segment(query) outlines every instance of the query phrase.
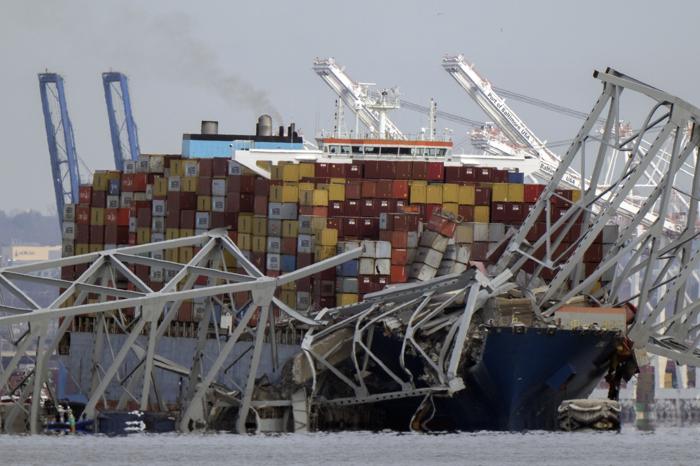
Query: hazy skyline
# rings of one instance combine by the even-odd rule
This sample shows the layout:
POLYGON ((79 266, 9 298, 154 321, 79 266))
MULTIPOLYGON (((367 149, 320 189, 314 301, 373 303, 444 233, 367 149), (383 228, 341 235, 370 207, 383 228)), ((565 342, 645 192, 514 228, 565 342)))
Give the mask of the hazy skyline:
MULTIPOLYGON (((37 209, 46 212, 55 206, 36 74, 46 69, 63 74, 78 154, 91 169, 110 169, 113 163, 100 73, 113 68, 128 75, 142 152, 179 153, 182 132, 198 132, 200 119, 219 119, 221 133, 252 132, 257 115, 266 111, 286 125, 293 120, 308 138, 322 128, 331 129, 334 95, 310 68, 314 57, 334 56, 354 80, 375 82, 380 87, 398 86, 404 98, 425 104, 433 96, 441 109, 478 120, 487 118, 439 65, 444 53, 462 53, 496 86, 588 112, 601 88, 591 76, 592 71, 610 66, 700 106, 700 92, 695 85, 698 62, 690 53, 695 21, 700 15, 700 6, 693 2, 655 2, 498 2, 270 2, 259 4, 224 2, 150 2, 27 1, 4 5, 0 23, 0 51, 4 63, 0 93, 0 134, 5 145, 0 180, 0 209, 9 210, 37 209)), ((581 122, 515 102, 509 103, 544 140, 572 138, 581 122)), ((403 110, 391 116, 410 134, 427 124, 424 116, 403 110)), ((465 140, 467 129, 452 124, 454 141, 465 140)))

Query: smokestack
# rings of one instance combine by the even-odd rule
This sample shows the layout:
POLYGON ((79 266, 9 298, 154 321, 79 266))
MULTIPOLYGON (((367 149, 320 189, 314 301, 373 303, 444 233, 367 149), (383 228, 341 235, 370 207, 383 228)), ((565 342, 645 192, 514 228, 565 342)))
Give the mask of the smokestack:
POLYGON ((282 125, 280 125, 278 131, 278 135, 279 137, 283 137, 284 135, 284 126, 282 125))
POLYGON ((289 127, 289 134, 290 139, 292 139, 296 136, 295 129, 295 123, 291 123, 289 127))
POLYGON ((218 121, 212 121, 202 120, 201 123, 201 134, 204 135, 217 135, 218 133, 218 121))
POLYGON ((256 136, 272 136, 272 119, 268 114, 263 114, 258 118, 258 122, 256 128, 256 136))

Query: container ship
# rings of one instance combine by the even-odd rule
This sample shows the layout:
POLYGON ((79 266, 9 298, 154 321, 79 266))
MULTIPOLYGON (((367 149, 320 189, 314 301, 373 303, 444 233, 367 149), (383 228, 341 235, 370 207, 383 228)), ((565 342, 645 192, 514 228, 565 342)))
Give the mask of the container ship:
MULTIPOLYGON (((274 278, 359 245, 364 248, 361 258, 284 286, 277 297, 291 308, 312 316, 321 309, 349 309, 388 287, 487 268, 496 261, 509 229, 520 225, 544 189, 544 185, 525 183, 524 172, 464 163, 453 154, 450 140, 323 137, 310 149, 292 125, 273 131, 271 117, 262 115, 253 135, 219 135, 217 122, 203 122, 200 134, 184 134, 181 155, 146 155, 126 163, 123 171, 96 171, 91 184, 80 186, 80 204, 66 206, 63 239, 64 256, 191 236, 211 229, 225 228, 230 238, 260 271, 274 278)), ((525 296, 493 301, 480 310, 471 331, 476 343, 460 369, 466 388, 451 397, 436 398, 428 426, 435 429, 482 430, 556 429, 557 409, 563 400, 587 397, 608 371, 627 324, 625 310, 604 308, 592 313, 583 301, 558 310, 556 327, 540 321, 525 296)), ((419 396, 364 404, 361 416, 354 407, 318 411, 315 418, 318 429, 408 429, 424 398, 419 396)), ((65 385, 60 396, 69 398, 94 382, 94 372, 87 366, 94 341, 95 318, 76 316, 58 351, 73 377, 65 385)), ((204 305, 194 300, 183 304, 157 351, 166 358, 187 365, 197 336, 204 305)), ((278 314, 277 348, 284 366, 294 363, 304 331, 289 329, 278 314)), ((585 254, 585 267, 593 270, 617 235, 617 228, 610 225, 585 254)), ((132 271, 155 291, 175 272, 135 264, 132 271)), ((182 377, 166 373, 161 380, 163 401, 175 410, 182 391, 182 377)), ((552 206, 555 216, 562 215, 581 192, 562 188, 552 206)), ((159 260, 186 263, 198 252, 192 247, 166 251, 159 260)), ((375 334, 376 343, 386 355, 401 351, 389 330, 375 334)), ((283 380, 285 371, 263 362, 260 373, 274 384, 283 380)), ((63 267, 63 279, 73 280, 88 266, 63 267)), ((116 401, 108 388, 103 408, 129 407, 116 401)), ((220 384, 243 380, 247 373, 222 374, 220 384)), ((536 241, 547 227, 543 220, 527 236, 536 241)), ((562 259, 581 231, 570 231, 570 242, 561 245, 562 259)), ((124 337, 118 324, 108 328, 115 343, 124 337)), ((215 353, 218 334, 212 330, 207 352, 215 353)), ((246 353, 243 342, 231 357, 232 361, 246 353)), ((391 385, 389 378, 376 377, 376 387, 391 385)), ((240 271, 233 259, 225 258, 229 271, 240 271)), ((318 395, 329 397, 334 390, 331 383, 318 395)), ((248 297, 236 295, 234 306, 242 306, 248 297)), ((225 316, 220 313, 215 319, 222 327, 225 316)))

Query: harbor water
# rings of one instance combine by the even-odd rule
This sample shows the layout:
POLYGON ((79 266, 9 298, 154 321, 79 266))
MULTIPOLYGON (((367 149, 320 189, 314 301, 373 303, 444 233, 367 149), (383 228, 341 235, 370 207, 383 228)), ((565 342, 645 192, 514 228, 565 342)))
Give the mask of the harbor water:
POLYGON ((225 464, 256 465, 279 464, 290 465, 367 464, 406 465, 459 464, 482 465, 513 465, 528 464, 547 465, 685 465, 698 464, 696 442, 700 432, 699 426, 659 428, 652 432, 644 432, 627 425, 620 433, 554 433, 550 432, 498 433, 491 432, 448 434, 441 435, 351 432, 327 434, 322 433, 267 436, 246 436, 226 434, 188 435, 137 435, 126 437, 80 436, 71 437, 23 436, 0 436, 0 449, 3 453, 2 464, 13 465, 36 464, 82 464, 147 465, 194 464, 201 465, 225 464))

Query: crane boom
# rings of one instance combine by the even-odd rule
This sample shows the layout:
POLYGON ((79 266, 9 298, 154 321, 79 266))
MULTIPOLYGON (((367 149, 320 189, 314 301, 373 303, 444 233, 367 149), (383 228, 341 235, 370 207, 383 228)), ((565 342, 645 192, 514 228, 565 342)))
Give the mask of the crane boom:
POLYGON ((133 117, 127 77, 121 72, 104 72, 102 77, 108 116, 116 170, 123 170, 125 160, 137 160, 140 153, 138 140, 137 127, 133 117), (118 104, 114 105, 116 100, 118 104))
MULTIPOLYGON (((442 66, 469 94, 473 99, 498 126, 513 143, 522 146, 539 160, 539 169, 533 174, 547 183, 557 171, 561 159, 549 149, 545 145, 527 126, 494 90, 489 82, 480 76, 475 70, 473 66, 467 63, 463 55, 443 57, 442 66)), ((590 180, 581 178, 580 174, 569 165, 566 171, 562 174, 560 183, 566 187, 585 191, 591 185, 590 180)), ((626 199, 622 200, 619 206, 619 213, 628 218, 635 218, 640 208, 631 193, 626 199)), ((645 226, 653 225, 659 217, 651 211, 644 215, 642 223, 645 226)), ((664 229, 676 232, 680 226, 669 220, 664 220, 664 229)), ((601 190, 599 202, 608 202, 608 194, 601 190)))
POLYGON ((69 116, 65 95, 63 78, 55 73, 42 73, 38 75, 40 92, 52 172, 58 218, 62 225, 65 204, 78 204, 80 179, 77 155, 72 125, 69 116))
POLYGON ((319 59, 314 60, 313 69, 336 94, 341 97, 347 106, 353 110, 357 117, 368 130, 381 138, 402 139, 407 139, 396 125, 386 116, 386 110, 398 107, 398 98, 395 103, 386 101, 384 92, 380 98, 375 98, 370 95, 367 84, 359 83, 352 80, 341 67, 337 65, 333 58, 319 59))

